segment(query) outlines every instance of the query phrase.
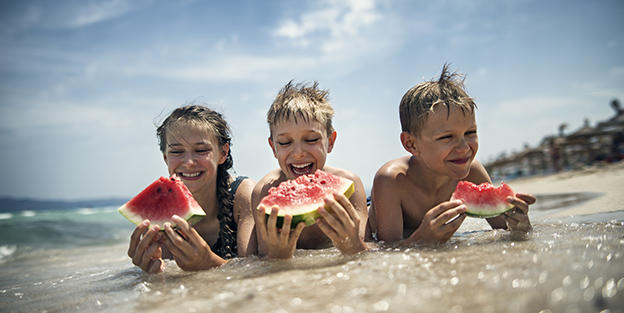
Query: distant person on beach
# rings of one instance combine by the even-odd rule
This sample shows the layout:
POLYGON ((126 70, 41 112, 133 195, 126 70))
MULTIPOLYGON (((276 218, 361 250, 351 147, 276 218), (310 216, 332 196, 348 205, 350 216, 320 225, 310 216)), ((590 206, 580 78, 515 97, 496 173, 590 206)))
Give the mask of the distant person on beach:
POLYGON ((203 106, 197 105, 189 105, 174 110, 156 130, 161 150, 170 175, 176 174, 188 188, 207 215, 201 221, 191 226, 182 218, 174 217, 174 222, 179 226, 174 230, 168 223, 162 233, 157 225, 151 226, 148 220, 142 222, 131 235, 128 253, 133 263, 146 272, 153 273, 162 272, 165 268, 164 258, 173 258, 180 268, 191 271, 209 269, 226 263, 227 259, 241 255, 246 255, 250 237, 253 230, 253 220, 249 206, 254 182, 243 176, 233 177, 229 172, 233 165, 230 146, 231 135, 229 127, 221 114, 203 106))
POLYGON ((266 115, 270 132, 268 142, 280 167, 265 175, 254 188, 252 198, 252 211, 254 211, 255 229, 258 240, 258 252, 260 256, 267 256, 271 258, 291 258, 296 248, 317 249, 330 247, 332 244, 345 254, 352 254, 365 250, 366 246, 363 240, 367 216, 366 197, 363 185, 359 177, 348 171, 326 165, 327 154, 331 152, 334 146, 337 134, 332 125, 333 109, 328 100, 328 92, 319 88, 316 82, 310 86, 289 82, 281 89, 266 115), (291 231, 292 216, 286 215, 281 229, 276 226, 278 208, 274 208, 267 220, 263 209, 259 210, 258 205, 271 187, 278 186, 281 182, 314 172, 318 169, 355 181, 355 192, 349 199, 341 194, 334 194, 333 198, 324 200, 329 209, 319 208, 320 219, 314 225, 306 227, 302 221, 291 231))
MULTIPOLYGON (((372 191, 372 204, 369 214, 369 230, 373 232, 380 241, 404 244, 423 243, 443 243, 449 240, 465 219, 466 206, 459 200, 453 201, 449 200, 458 182, 464 180, 478 184, 492 181, 483 165, 474 159, 478 148, 477 126, 475 119, 475 104, 464 90, 462 76, 456 73, 450 73, 446 63, 438 80, 421 83, 408 90, 401 100, 399 111, 402 130, 400 137, 402 145, 409 155, 392 160, 383 165, 377 172, 374 179, 372 191)), ((525 234, 532 228, 527 214, 529 205, 536 201, 532 195, 518 193, 515 197, 511 197, 507 200, 516 207, 501 216, 487 219, 492 228, 510 229, 514 234, 525 234)))

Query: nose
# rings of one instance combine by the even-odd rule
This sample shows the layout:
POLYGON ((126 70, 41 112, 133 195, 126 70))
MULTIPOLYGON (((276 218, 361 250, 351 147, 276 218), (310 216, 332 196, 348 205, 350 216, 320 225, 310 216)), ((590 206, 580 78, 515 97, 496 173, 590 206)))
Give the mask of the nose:
POLYGON ((303 157, 305 153, 303 147, 301 143, 297 143, 293 148, 293 156, 296 158, 301 158, 303 157))
POLYGON ((466 139, 467 138, 461 138, 455 148, 456 152, 460 153, 464 153, 468 151, 470 148, 470 147, 466 139))
POLYGON ((189 152, 186 152, 184 155, 183 162, 184 164, 188 164, 191 165, 195 163, 195 159, 193 153, 189 152))

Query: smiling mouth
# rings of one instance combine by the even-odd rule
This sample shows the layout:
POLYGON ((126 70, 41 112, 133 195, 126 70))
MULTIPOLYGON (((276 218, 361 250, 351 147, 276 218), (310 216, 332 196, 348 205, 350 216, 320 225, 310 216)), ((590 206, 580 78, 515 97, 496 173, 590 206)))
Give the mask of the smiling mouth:
POLYGON ((449 162, 456 164, 460 164, 459 165, 467 163, 470 159, 470 157, 466 157, 468 158, 464 158, 451 160, 449 162))
POLYGON ((193 172, 185 173, 183 172, 177 173, 178 176, 184 179, 191 180, 196 179, 202 175, 203 173, 203 171, 199 171, 197 172, 193 172))
POLYGON ((290 164, 291 171, 297 176, 305 175, 314 173, 313 172, 313 163, 307 163, 303 164, 290 164))

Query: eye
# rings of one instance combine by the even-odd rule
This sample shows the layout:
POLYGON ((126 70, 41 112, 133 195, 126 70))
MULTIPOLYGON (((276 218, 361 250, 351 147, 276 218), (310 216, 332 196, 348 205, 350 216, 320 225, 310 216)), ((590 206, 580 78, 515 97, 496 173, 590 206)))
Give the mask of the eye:
POLYGON ((475 130, 470 130, 472 131, 467 131, 465 134, 465 135, 470 136, 476 135, 477 133, 477 131, 475 130))
POLYGON ((319 141, 321 139, 319 138, 313 138, 309 139, 304 140, 309 143, 314 143, 319 141))
POLYGON ((290 144, 292 142, 290 141, 278 141, 278 145, 282 146, 286 146, 290 144))
POLYGON ((435 140, 439 141, 448 140, 452 138, 452 135, 445 135, 440 137, 439 137, 435 140))
POLYGON ((205 154, 211 151, 210 149, 196 149, 195 152, 201 154, 205 154))
POLYGON ((182 150, 170 150, 169 153, 174 155, 178 155, 184 153, 184 151, 182 150))

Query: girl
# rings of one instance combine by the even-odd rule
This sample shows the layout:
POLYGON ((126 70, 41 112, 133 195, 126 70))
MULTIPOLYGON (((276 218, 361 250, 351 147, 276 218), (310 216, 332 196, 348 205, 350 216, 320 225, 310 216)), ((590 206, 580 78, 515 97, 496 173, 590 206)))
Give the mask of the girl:
POLYGON ((162 272, 165 268, 164 258, 173 258, 180 268, 192 271, 213 268, 225 263, 228 258, 247 255, 250 238, 254 224, 250 209, 250 196, 255 183, 246 177, 232 177, 228 171, 233 165, 230 148, 230 129, 221 114, 203 106, 189 105, 174 110, 156 130, 161 150, 170 175, 177 175, 184 183, 207 215, 199 222, 192 226, 180 217, 174 216, 173 220, 178 227, 175 231, 168 223, 162 233, 157 225, 150 226, 148 219, 138 225, 131 236, 128 253, 134 264, 149 273, 162 272))

